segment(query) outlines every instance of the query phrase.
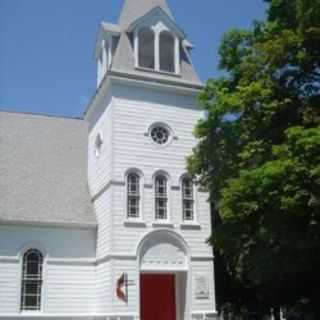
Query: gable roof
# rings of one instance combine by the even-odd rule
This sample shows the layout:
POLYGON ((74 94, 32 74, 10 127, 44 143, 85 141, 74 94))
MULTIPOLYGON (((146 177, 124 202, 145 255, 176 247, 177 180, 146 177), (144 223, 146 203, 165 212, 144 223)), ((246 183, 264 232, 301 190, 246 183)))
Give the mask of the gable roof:
POLYGON ((139 18, 143 16, 154 8, 159 6, 170 18, 174 20, 174 18, 167 4, 166 0, 124 0, 123 6, 119 20, 119 24, 124 30, 132 23, 139 18))
POLYGON ((87 184, 87 140, 88 134, 87 124, 84 120, 61 118, 19 113, 0 112, 0 223, 25 223, 33 225, 44 224, 52 225, 89 226, 96 227, 96 221, 87 184))
POLYGON ((127 30, 128 32, 132 32, 135 28, 144 23, 148 21, 154 17, 158 17, 159 19, 164 21, 169 27, 172 31, 175 31, 178 35, 179 37, 183 38, 187 37, 184 31, 177 25, 176 21, 169 16, 161 7, 155 7, 146 13, 142 16, 133 21, 128 27, 127 30))

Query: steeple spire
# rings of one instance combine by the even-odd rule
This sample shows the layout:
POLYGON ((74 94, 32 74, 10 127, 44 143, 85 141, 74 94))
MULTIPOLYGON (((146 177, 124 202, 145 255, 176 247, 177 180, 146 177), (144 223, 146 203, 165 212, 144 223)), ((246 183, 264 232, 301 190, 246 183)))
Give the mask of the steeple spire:
POLYGON ((167 4, 167 0, 124 0, 124 2, 122 10, 119 21, 119 25, 123 28, 127 28, 132 22, 141 17, 151 10, 156 7, 160 7, 162 9, 173 19, 173 16, 167 4))

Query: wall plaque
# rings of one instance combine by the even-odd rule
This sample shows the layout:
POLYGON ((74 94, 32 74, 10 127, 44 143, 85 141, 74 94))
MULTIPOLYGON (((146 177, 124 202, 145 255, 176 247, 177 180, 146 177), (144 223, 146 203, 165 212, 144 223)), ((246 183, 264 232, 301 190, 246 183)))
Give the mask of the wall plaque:
POLYGON ((210 294, 209 277, 205 275, 197 275, 195 278, 195 295, 196 299, 203 300, 211 299, 210 298, 210 294))

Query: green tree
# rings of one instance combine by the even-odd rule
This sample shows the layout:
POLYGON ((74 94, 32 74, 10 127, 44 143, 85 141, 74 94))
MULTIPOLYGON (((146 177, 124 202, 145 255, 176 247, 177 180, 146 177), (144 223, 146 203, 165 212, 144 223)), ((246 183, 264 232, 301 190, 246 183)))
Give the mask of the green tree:
POLYGON ((226 76, 209 81, 200 96, 200 101, 207 114, 206 119, 199 122, 194 133, 200 140, 189 160, 189 170, 198 184, 210 192, 210 199, 222 222, 215 226, 210 241, 225 260, 233 279, 255 290, 265 303, 276 308, 302 299, 311 302, 319 320, 318 288, 320 284, 320 54, 320 0, 268 0, 267 20, 263 22, 255 22, 252 30, 232 30, 224 36, 220 49, 220 66, 226 76))

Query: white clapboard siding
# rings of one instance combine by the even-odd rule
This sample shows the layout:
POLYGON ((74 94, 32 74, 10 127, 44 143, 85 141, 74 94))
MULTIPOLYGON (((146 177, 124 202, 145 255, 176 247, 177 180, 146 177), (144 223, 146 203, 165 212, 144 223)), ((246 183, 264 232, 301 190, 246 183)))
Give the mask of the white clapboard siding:
POLYGON ((98 264, 96 268, 96 292, 97 296, 96 307, 96 312, 99 313, 105 313, 110 310, 110 308, 112 301, 111 294, 112 296, 112 268, 111 263, 112 262, 108 261, 107 262, 103 262, 98 264))
POLYGON ((0 226, 0 256, 19 256, 23 250, 35 246, 46 254, 47 254, 52 258, 65 258, 69 259, 76 258, 95 258, 96 236, 96 229, 79 229, 57 228, 31 227, 25 226, 18 227, 17 226, 4 226, 0 226))
POLYGON ((131 167, 137 167, 144 173, 146 183, 151 183, 155 170, 160 169, 164 170, 170 175, 173 185, 177 185, 181 176, 186 170, 186 157, 191 154, 192 148, 195 145, 196 141, 192 134, 193 129, 197 121, 202 115, 201 111, 194 109, 186 109, 176 106, 166 106, 143 101, 135 102, 118 99, 114 107, 113 117, 114 127, 114 148, 113 152, 114 162, 114 169, 113 178, 116 180, 123 179, 124 173, 131 167), (154 145, 148 136, 146 136, 149 126, 156 122, 162 122, 167 124, 172 129, 176 139, 173 140, 169 146, 162 148, 154 145))
POLYGON ((57 313, 76 313, 80 312, 87 313, 95 311, 96 291, 96 272, 94 262, 96 255, 95 249, 96 245, 96 233, 95 229, 88 229, 44 228, 5 226, 0 226, 0 314, 17 314, 20 310, 21 279, 22 271, 22 255, 25 250, 33 248, 41 250, 44 256, 43 281, 43 299, 42 312, 54 314, 57 313))
MULTIPOLYGON (((143 219, 147 224, 147 229, 130 227, 123 225, 126 218, 126 200, 125 173, 132 168, 137 168, 142 172, 144 184, 152 184, 155 171, 162 170, 167 172, 170 177, 170 187, 179 187, 181 176, 186 173, 186 156, 191 154, 192 147, 196 144, 196 140, 192 134, 194 127, 203 114, 195 105, 195 97, 163 93, 155 91, 121 86, 113 88, 115 96, 112 115, 113 141, 112 154, 113 162, 112 179, 123 184, 110 186, 112 190, 113 222, 112 232, 116 237, 113 246, 114 253, 133 253, 142 235, 152 228, 154 220, 154 193, 152 187, 142 188, 142 211, 143 219), (172 129, 178 140, 173 140, 169 146, 162 148, 155 146, 146 135, 149 126, 156 122, 164 122, 172 129)), ((211 255, 211 250, 205 241, 210 236, 210 212, 207 200, 207 194, 197 193, 195 206, 197 218, 197 222, 201 225, 201 229, 191 230, 181 229, 182 217, 181 190, 169 190, 169 213, 171 222, 175 225, 177 230, 185 237, 194 255, 211 255)), ((102 220, 104 224, 111 223, 111 219, 106 217, 102 220)), ((109 211, 103 207, 104 215, 109 211)))
POLYGON ((112 284, 112 288, 113 302, 114 300, 113 307, 113 312, 118 313, 124 313, 126 312, 134 314, 138 312, 139 305, 140 301, 138 289, 138 278, 139 274, 137 272, 137 262, 134 260, 114 260, 113 263, 114 275, 117 280, 123 272, 127 273, 128 281, 128 298, 129 298, 127 302, 123 302, 116 298, 116 283, 112 284))
POLYGON ((13 262, 2 260, 0 258, 0 313, 14 313, 18 311, 19 302, 20 298, 20 283, 19 285, 20 264, 17 262, 13 262))
POLYGON ((95 270, 95 266, 75 265, 69 265, 51 264, 49 263, 46 268, 45 281, 45 304, 44 308, 46 313, 89 313, 94 313, 96 300, 95 270))
POLYGON ((89 133, 88 144, 88 180, 89 186, 92 196, 94 196, 111 180, 112 166, 112 155, 111 157, 112 149, 112 100, 109 99, 105 101, 103 105, 104 111, 99 108, 94 112, 99 112, 100 118, 96 119, 97 115, 93 113, 89 120, 89 127, 92 127, 89 133), (95 151, 95 144, 98 134, 102 135, 103 142, 101 148, 100 156, 97 158, 95 151))
MULTIPOLYGON (((114 204, 114 211, 118 213, 113 218, 113 231, 116 237, 113 247, 115 252, 125 254, 130 253, 134 253, 137 246, 143 234, 153 229, 153 223, 155 222, 154 211, 154 194, 153 190, 149 188, 145 188, 143 192, 143 196, 142 200, 143 204, 143 211, 142 209, 143 219, 146 224, 145 228, 138 228, 134 226, 129 227, 125 224, 127 212, 126 211, 126 192, 123 186, 113 186, 114 204)), ((171 221, 176 232, 181 233, 188 243, 189 246, 193 255, 198 256, 200 255, 207 256, 212 254, 212 249, 206 242, 210 235, 210 212, 207 204, 205 200, 207 196, 200 193, 197 196, 199 202, 203 201, 203 204, 198 206, 196 211, 197 221, 200 225, 200 228, 190 228, 184 229, 183 226, 181 198, 180 191, 170 191, 170 201, 169 199, 171 221), (175 199, 178 199, 175 204, 175 199)))
MULTIPOLYGON (((115 85, 110 88, 109 95, 113 97, 107 105, 94 107, 89 120, 92 124, 89 139, 89 179, 90 189, 93 195, 99 194, 94 203, 99 224, 97 250, 99 258, 112 252, 121 254, 132 253, 136 247, 141 236, 151 228, 154 221, 154 195, 152 187, 142 188, 143 219, 147 224, 148 228, 129 228, 124 225, 126 218, 126 198, 125 175, 130 168, 137 168, 142 172, 144 184, 151 185, 156 171, 161 170, 167 172, 170 177, 170 187, 176 188, 169 191, 170 220, 175 225, 175 229, 182 234, 188 242, 193 255, 211 255, 211 250, 205 242, 210 234, 210 212, 207 200, 207 194, 197 193, 195 205, 197 221, 201 226, 200 230, 181 229, 182 215, 181 190, 176 189, 180 184, 181 176, 186 173, 186 157, 191 154, 193 147, 197 142, 193 134, 194 127, 199 119, 203 117, 203 113, 196 105, 195 96, 182 95, 154 90, 120 85, 115 85), (163 149, 154 145, 146 134, 150 125, 156 122, 164 122, 172 129, 175 137, 171 144, 163 149), (94 155, 94 142, 98 133, 102 133, 104 140, 100 158, 96 159, 94 155), (111 180, 117 184, 110 184, 111 180)), ((101 98, 103 102, 108 98, 101 98)))
POLYGON ((94 206, 98 222, 97 237, 97 258, 103 257, 111 253, 112 247, 111 248, 112 242, 112 222, 113 218, 112 209, 112 193, 113 189, 109 187, 94 203, 94 206))
POLYGON ((213 262, 210 263, 206 262, 206 263, 198 261, 192 261, 192 269, 193 277, 192 281, 193 291, 192 308, 193 312, 200 311, 212 311, 216 310, 215 299, 214 276, 213 262), (196 277, 199 275, 204 275, 208 278, 208 282, 210 291, 210 299, 197 299, 196 294, 196 277))

